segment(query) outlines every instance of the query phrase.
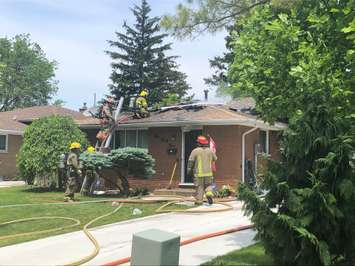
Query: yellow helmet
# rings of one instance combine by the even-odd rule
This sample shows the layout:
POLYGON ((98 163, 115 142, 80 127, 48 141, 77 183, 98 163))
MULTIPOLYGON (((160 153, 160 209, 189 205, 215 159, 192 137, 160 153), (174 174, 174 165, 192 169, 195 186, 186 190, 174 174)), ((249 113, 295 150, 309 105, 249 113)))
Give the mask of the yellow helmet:
POLYGON ((141 98, 142 97, 146 97, 148 94, 148 93, 147 89, 143 89, 140 93, 141 98))
POLYGON ((95 152, 95 148, 93 146, 89 146, 87 149, 87 152, 91 153, 95 152))
POLYGON ((81 148, 81 144, 77 142, 73 142, 72 144, 71 142, 70 149, 70 150, 75 149, 80 149, 81 148))
POLYGON ((205 193, 206 197, 213 197, 214 195, 212 191, 208 191, 205 193))

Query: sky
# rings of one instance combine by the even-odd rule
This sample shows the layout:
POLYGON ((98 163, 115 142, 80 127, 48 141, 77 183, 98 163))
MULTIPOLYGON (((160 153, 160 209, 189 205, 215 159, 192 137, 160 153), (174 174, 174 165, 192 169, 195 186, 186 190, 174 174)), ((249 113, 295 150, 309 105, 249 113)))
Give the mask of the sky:
MULTIPOLYGON (((139 4, 141 0, 0 0, 0 37, 12 37, 18 34, 29 33, 31 40, 39 44, 49 59, 57 61, 56 80, 60 81, 57 95, 53 98, 63 100, 66 107, 77 109, 82 106, 83 102, 87 102, 89 106, 93 105, 95 93, 98 100, 109 93, 108 87, 111 70, 111 58, 103 51, 110 50, 107 40, 115 40, 115 31, 122 32, 122 25, 124 21, 131 25, 134 21, 134 17, 130 9, 135 4, 139 4)), ((197 99, 203 99, 203 90, 207 88, 203 80, 212 73, 208 60, 217 55, 221 55, 225 50, 224 41, 225 31, 214 35, 207 34, 192 40, 181 41, 171 38, 167 40, 173 42, 171 55, 181 56, 177 60, 180 65, 180 70, 188 75, 188 83, 192 86, 192 91, 197 99)), ((148 0, 152 9, 151 16, 159 16, 174 13, 176 6, 185 0, 148 0)), ((216 101, 221 101, 212 89, 210 99, 216 101)))

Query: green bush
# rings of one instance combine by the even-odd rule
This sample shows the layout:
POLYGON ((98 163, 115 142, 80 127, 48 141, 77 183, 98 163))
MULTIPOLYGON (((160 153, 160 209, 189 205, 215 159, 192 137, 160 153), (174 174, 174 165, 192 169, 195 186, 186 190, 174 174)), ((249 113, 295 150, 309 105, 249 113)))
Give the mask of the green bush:
POLYGON ((17 164, 20 171, 20 177, 30 184, 34 183, 43 186, 50 186, 56 183, 57 179, 57 169, 60 155, 69 151, 70 142, 71 143, 75 141, 81 143, 83 147, 87 146, 88 142, 85 135, 78 127, 70 117, 52 116, 35 120, 32 124, 26 128, 24 135, 23 143, 17 158, 17 164))
POLYGON ((232 196, 234 196, 236 191, 229 185, 223 185, 222 188, 218 189, 215 193, 217 197, 222 197, 220 198, 227 197, 234 195, 232 196))
MULTIPOLYGON (((145 149, 128 147, 114 150, 107 154, 99 153, 91 153, 85 152, 81 154, 80 159, 83 165, 84 169, 96 170, 100 175, 100 176, 106 180, 110 179, 112 184, 112 176, 105 176, 105 170, 110 169, 114 170, 115 175, 114 178, 120 178, 121 184, 115 184, 122 194, 128 196, 130 193, 128 177, 131 176, 138 178, 147 179, 153 176, 155 172, 154 170, 155 160, 145 149)), ((140 194, 144 190, 136 192, 140 194)))
POLYGON ((144 149, 127 147, 122 149, 112 150, 110 154, 108 155, 113 165, 119 169, 125 169, 128 175, 140 178, 147 179, 153 176, 155 172, 153 168, 155 164, 154 158, 144 149))

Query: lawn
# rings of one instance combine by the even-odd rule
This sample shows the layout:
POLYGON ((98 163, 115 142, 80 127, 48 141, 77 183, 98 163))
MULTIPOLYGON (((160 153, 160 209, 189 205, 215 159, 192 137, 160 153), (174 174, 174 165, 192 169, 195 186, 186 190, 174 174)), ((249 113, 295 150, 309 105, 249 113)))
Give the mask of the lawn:
MULTIPOLYGON (((12 220, 32 217, 49 216, 60 216, 76 218, 82 221, 80 225, 60 231, 33 236, 19 237, 15 239, 6 239, 0 240, 0 247, 13 244, 65 233, 73 231, 81 230, 84 225, 91 220, 101 215, 105 214, 114 210, 117 206, 112 206, 112 203, 107 202, 103 203, 95 203, 76 205, 65 204, 61 205, 42 205, 2 208, 1 206, 14 204, 43 203, 58 203, 63 202, 63 192, 50 192, 28 186, 20 186, 22 187, 4 188, 0 188, 0 223, 12 220)), ((155 203, 153 204, 124 204, 122 208, 116 213, 97 222, 93 226, 108 224, 130 219, 142 217, 155 214, 155 210, 163 204, 155 203), (141 215, 132 215, 133 208, 138 208, 143 211, 141 215)), ((72 224, 72 221, 54 220, 45 220, 41 221, 33 221, 2 226, 0 228, 0 236, 32 231, 44 230, 54 228, 60 226, 72 224)), ((115 199, 113 198, 101 197, 97 198, 93 197, 83 197, 76 193, 76 201, 88 201, 107 199, 115 199)))
POLYGON ((209 262, 202 264, 204 266, 228 266, 249 265, 266 265, 270 266, 271 265, 275 265, 272 260, 269 256, 265 254, 264 249, 261 244, 256 244, 251 246, 234 251, 222 256, 217 257, 209 262))

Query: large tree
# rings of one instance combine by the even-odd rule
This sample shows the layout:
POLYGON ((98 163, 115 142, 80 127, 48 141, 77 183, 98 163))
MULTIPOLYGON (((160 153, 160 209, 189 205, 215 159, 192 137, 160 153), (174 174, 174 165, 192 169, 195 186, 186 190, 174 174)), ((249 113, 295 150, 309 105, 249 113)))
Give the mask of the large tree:
POLYGON ((289 9, 284 7, 267 5, 256 9, 242 20, 243 29, 235 35, 234 60, 230 70, 230 76, 235 90, 244 90, 252 94, 256 101, 256 106, 263 119, 271 123, 281 117, 289 120, 289 128, 283 136, 281 162, 269 162, 269 170, 261 187, 268 191, 263 201, 246 186, 241 186, 239 197, 244 200, 246 210, 250 214, 257 230, 257 236, 262 242, 267 252, 272 255, 276 263, 284 265, 328 265, 332 264, 355 265, 355 233, 355 169, 351 161, 355 148, 354 44, 355 37, 354 0, 336 0, 308 1, 304 0, 289 9))
POLYGON ((236 28, 235 26, 227 27, 228 31, 228 35, 225 37, 226 45, 225 43, 226 48, 226 52, 224 52, 221 56, 217 56, 209 60, 210 66, 215 72, 209 77, 204 79, 205 83, 209 86, 217 88, 217 92, 222 95, 227 94, 234 96, 232 97, 237 97, 241 96, 241 92, 236 93, 236 91, 231 89, 231 83, 228 76, 228 71, 229 67, 233 62, 234 58, 234 54, 233 49, 234 48, 232 35, 236 28))
POLYGON ((29 35, 18 35, 11 39, 7 38, 0 38, 0 111, 7 111, 15 108, 26 107, 37 105, 46 105, 57 90, 57 83, 54 79, 55 73, 56 62, 47 59, 42 49, 37 43, 31 42, 29 35))
POLYGON ((112 84, 110 85, 111 93, 118 98, 122 96, 126 98, 126 103, 128 103, 130 97, 137 95, 142 88, 147 88, 149 91, 149 102, 153 104, 158 103, 170 93, 174 93, 180 97, 184 96, 189 88, 186 82, 186 75, 178 71, 178 66, 176 62, 176 56, 167 56, 166 54, 171 48, 171 43, 164 43, 164 39, 169 35, 160 33, 159 17, 149 17, 151 9, 146 0, 142 0, 140 7, 136 5, 132 10, 137 22, 132 27, 124 23, 123 27, 125 31, 124 33, 116 32, 117 41, 109 41, 111 47, 120 49, 117 51, 107 51, 113 60, 112 65, 113 71, 111 75, 112 84))
POLYGON ((193 37, 205 32, 214 33, 225 29, 225 27, 235 25, 236 20, 256 7, 270 2, 274 2, 278 4, 286 4, 289 0, 210 0, 187 0, 185 4, 179 4, 176 8, 176 15, 168 15, 164 16, 161 23, 163 27, 171 31, 174 36, 180 38, 193 37))

